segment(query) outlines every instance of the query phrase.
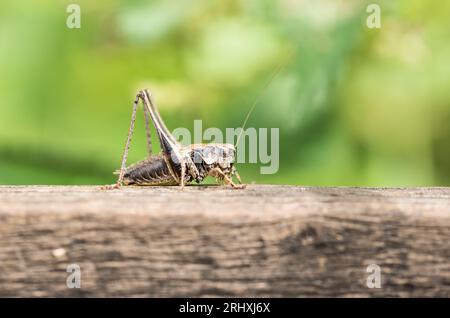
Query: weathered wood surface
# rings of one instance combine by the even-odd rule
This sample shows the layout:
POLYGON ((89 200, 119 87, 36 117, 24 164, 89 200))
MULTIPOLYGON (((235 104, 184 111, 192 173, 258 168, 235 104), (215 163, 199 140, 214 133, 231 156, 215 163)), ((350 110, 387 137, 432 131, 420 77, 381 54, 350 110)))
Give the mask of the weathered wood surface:
POLYGON ((343 297, 362 296, 435 296, 450 297, 450 188, 373 189, 367 188, 333 188, 251 185, 244 191, 235 191, 222 187, 187 187, 183 192, 176 187, 128 188, 102 192, 95 187, 0 186, 0 296, 260 296, 339 296, 343 297), (381 267, 381 289, 369 289, 366 284, 366 267, 375 263, 381 267), (67 266, 74 263, 81 267, 81 289, 70 289, 66 287, 67 266))

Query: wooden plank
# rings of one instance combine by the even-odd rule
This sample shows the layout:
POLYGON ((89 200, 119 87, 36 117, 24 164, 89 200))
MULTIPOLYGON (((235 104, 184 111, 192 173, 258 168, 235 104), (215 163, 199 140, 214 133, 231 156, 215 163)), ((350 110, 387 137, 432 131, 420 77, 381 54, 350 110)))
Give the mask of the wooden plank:
POLYGON ((260 296, 277 297, 318 296, 361 297, 398 296, 431 296, 450 297, 450 188, 377 189, 373 188, 333 188, 257 185, 249 185, 246 190, 238 191, 216 186, 191 186, 182 191, 177 187, 125 188, 121 190, 101 191, 95 187, 43 186, 0 186, 0 296, 260 296), (381 270, 381 288, 368 288, 366 268, 371 264, 379 265, 381 270), (81 288, 67 288, 68 264, 78 264, 81 269, 81 288))

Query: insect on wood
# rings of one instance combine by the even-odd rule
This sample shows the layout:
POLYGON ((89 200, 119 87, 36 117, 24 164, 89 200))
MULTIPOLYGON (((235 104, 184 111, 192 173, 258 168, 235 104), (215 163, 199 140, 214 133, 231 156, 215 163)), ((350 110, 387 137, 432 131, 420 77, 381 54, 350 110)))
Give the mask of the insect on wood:
MULTIPOLYGON (((184 146, 178 142, 166 127, 157 109, 152 96, 148 90, 144 89, 138 92, 134 101, 129 131, 122 158, 120 170, 116 172, 119 176, 115 184, 102 187, 104 189, 114 189, 129 185, 139 185, 143 186, 156 185, 180 185, 182 189, 185 184, 195 181, 200 184, 207 176, 211 176, 235 189, 243 189, 246 185, 242 183, 241 179, 235 167, 236 148, 242 135, 245 126, 261 95, 255 100, 246 117, 242 126, 240 134, 237 138, 236 147, 232 144, 219 144, 215 143, 205 144, 195 144, 184 146), (137 109, 140 100, 143 104, 148 152, 148 158, 127 167, 126 163, 135 124, 137 109), (157 155, 152 154, 151 136, 149 124, 150 119, 154 125, 160 145, 161 153, 157 155), (237 179, 238 183, 233 182, 233 176, 237 179)), ((278 66, 265 86, 264 91, 281 71, 293 55, 293 50, 287 59, 278 66)))
POLYGON ((185 184, 195 181, 200 184, 207 176, 211 176, 237 189, 245 188, 234 165, 236 152, 234 144, 195 144, 184 146, 178 142, 166 127, 157 109, 152 96, 148 90, 142 90, 137 94, 134 102, 129 130, 121 163, 120 170, 116 172, 119 176, 115 184, 102 187, 107 190, 129 185, 180 185, 182 189, 185 184), (148 158, 127 167, 126 162, 135 125, 136 116, 139 101, 143 102, 148 151, 148 158), (161 148, 161 153, 157 155, 152 154, 151 138, 149 125, 150 119, 154 125, 161 148), (238 183, 233 182, 233 176, 237 179, 238 183))

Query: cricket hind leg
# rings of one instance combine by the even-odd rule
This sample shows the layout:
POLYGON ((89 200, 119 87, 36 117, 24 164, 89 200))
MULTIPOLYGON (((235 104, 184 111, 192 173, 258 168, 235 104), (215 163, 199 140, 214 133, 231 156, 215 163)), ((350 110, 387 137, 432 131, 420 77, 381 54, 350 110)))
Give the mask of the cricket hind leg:
POLYGON ((152 148, 151 137, 150 124, 149 126, 150 120, 150 115, 148 109, 147 109, 144 104, 143 110, 144 110, 145 127, 146 131, 147 147, 148 152, 148 156, 149 158, 152 154, 152 148))
POLYGON ((141 93, 138 93, 133 104, 133 108, 132 113, 130 125, 126 142, 124 151, 122 157, 121 166, 118 179, 115 184, 111 185, 107 185, 100 188, 105 190, 112 189, 117 189, 121 187, 122 186, 126 168, 126 163, 130 146, 131 141, 134 130, 136 118, 136 114, 139 101, 141 97, 141 93))

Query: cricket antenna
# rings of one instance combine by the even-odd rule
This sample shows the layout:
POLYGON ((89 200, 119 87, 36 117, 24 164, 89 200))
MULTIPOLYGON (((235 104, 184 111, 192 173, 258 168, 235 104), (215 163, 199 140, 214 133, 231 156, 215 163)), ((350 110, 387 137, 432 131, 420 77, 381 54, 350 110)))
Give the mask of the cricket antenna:
POLYGON ((279 64, 272 74, 268 81, 265 85, 263 89, 258 95, 248 112, 244 121, 241 127, 241 130, 236 142, 235 147, 237 149, 238 144, 243 133, 246 125, 249 119, 251 114, 255 108, 261 98, 263 94, 269 86, 278 75, 284 68, 290 60, 294 54, 294 50, 293 50, 284 61, 279 64))

